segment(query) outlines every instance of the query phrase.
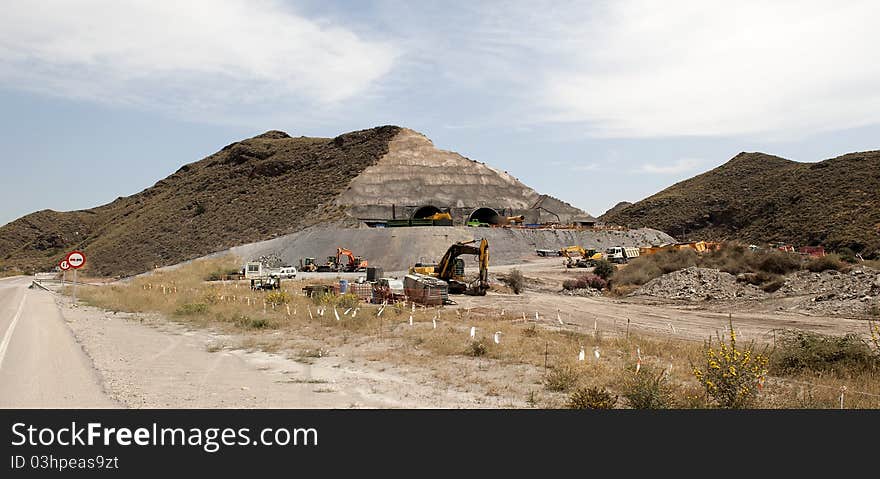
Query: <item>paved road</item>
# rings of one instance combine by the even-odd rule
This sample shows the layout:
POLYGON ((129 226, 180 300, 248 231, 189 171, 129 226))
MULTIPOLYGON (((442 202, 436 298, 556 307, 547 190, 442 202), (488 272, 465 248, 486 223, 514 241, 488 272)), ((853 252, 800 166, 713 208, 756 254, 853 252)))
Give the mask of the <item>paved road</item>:
POLYGON ((0 408, 104 408, 119 407, 104 392, 90 360, 76 341, 61 314, 52 293, 38 289, 28 289, 32 277, 15 277, 0 280, 0 408))

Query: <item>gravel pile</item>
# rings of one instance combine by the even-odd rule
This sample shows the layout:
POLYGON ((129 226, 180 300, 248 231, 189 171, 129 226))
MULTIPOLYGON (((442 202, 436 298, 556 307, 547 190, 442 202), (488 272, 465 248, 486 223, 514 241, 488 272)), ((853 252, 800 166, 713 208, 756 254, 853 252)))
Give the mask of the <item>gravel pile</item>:
POLYGON ((581 289, 562 290, 562 294, 568 296, 594 297, 602 296, 604 294, 599 290, 591 288, 579 288, 581 289))
POLYGON ((877 312, 871 308, 880 308, 880 271, 865 267, 856 267, 847 272, 827 271, 819 273, 800 271, 787 277, 784 284, 774 295, 780 297, 804 297, 793 307, 818 314, 857 316, 872 316, 877 312))
POLYGON ((650 281, 634 292, 633 295, 649 296, 667 299, 695 301, 709 300, 754 299, 762 298, 766 296, 760 289, 752 285, 738 282, 735 276, 715 269, 692 267, 663 275, 650 281))

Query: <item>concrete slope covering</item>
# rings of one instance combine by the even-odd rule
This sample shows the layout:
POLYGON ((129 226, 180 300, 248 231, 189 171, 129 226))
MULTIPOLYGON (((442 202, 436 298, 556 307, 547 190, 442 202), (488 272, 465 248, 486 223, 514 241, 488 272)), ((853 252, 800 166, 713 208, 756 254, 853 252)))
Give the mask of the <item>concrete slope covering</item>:
POLYGON ((437 149, 428 138, 410 129, 402 129, 389 144, 388 153, 373 165, 367 168, 351 182, 348 189, 338 198, 337 203, 351 206, 366 205, 379 201, 385 204, 412 205, 426 205, 433 204, 443 207, 487 206, 501 204, 514 208, 526 209, 537 200, 540 195, 510 175, 479 162, 464 157, 458 153, 437 149))

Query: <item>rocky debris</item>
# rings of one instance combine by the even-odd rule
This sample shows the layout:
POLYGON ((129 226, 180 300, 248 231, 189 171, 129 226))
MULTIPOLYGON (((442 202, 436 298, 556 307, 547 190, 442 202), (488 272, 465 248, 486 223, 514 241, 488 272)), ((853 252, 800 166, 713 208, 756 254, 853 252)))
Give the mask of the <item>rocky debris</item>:
POLYGON ((284 266, 285 264, 281 257, 276 253, 268 253, 270 254, 265 254, 254 259, 251 261, 263 263, 267 268, 278 268, 284 266))
POLYGON ((691 267, 661 276, 650 281, 631 294, 635 296, 650 296, 668 299, 693 301, 743 299, 759 299, 767 295, 754 285, 738 283, 735 276, 715 269, 691 267))
POLYGON ((801 309, 817 314, 842 315, 859 317, 869 316, 880 307, 880 271, 870 268, 857 266, 847 272, 829 271, 818 273, 802 271, 789 275, 782 286, 773 296, 778 297, 802 297, 792 309, 801 309))
POLYGON ((603 292, 599 290, 592 288, 577 288, 579 289, 563 290, 561 292, 562 295, 571 296, 590 297, 594 297, 603 296, 603 292))

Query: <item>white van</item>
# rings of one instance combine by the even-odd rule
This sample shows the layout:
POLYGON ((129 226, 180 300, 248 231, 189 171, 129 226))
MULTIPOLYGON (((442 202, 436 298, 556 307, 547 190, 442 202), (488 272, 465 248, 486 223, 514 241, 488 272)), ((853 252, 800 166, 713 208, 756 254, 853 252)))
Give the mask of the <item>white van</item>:
POLYGON ((280 268, 279 277, 282 278, 288 278, 286 279, 294 278, 296 277, 297 271, 295 267, 291 266, 289 267, 284 267, 280 268))

